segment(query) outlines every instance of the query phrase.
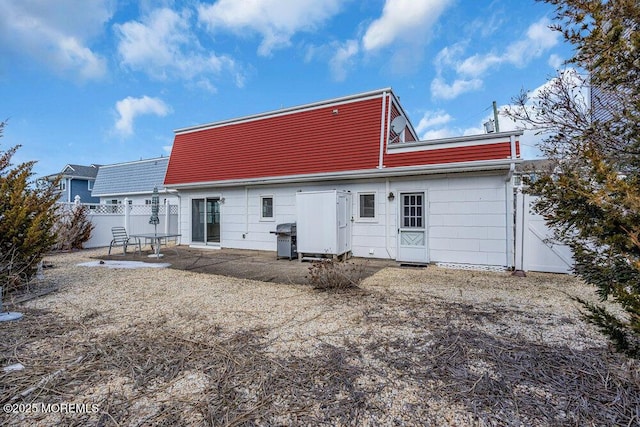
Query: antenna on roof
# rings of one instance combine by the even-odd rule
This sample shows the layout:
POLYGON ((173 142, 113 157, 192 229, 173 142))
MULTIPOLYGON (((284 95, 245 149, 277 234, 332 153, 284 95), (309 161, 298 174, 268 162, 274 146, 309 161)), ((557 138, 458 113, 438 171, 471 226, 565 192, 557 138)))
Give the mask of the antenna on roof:
POLYGON ((391 125, 391 130, 397 135, 388 143, 393 143, 398 141, 400 138, 407 125, 407 120, 402 116, 398 116, 392 120, 391 125))
POLYGON ((391 127, 394 132, 394 133, 399 134, 406 128, 407 123, 406 119, 402 116, 397 116, 399 117, 394 118, 392 122, 391 123, 391 127))

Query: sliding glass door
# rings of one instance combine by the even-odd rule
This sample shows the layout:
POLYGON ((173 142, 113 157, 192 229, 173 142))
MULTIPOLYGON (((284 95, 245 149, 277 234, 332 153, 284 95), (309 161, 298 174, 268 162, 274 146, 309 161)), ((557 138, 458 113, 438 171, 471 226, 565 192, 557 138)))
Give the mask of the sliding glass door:
POLYGON ((219 198, 205 198, 201 199, 192 199, 192 242, 197 242, 209 244, 220 244, 220 202, 219 198))

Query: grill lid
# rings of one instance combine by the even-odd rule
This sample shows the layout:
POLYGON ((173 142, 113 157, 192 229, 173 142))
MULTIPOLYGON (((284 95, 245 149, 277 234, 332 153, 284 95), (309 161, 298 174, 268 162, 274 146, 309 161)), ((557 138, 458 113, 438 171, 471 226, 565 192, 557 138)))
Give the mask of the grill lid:
POLYGON ((276 233, 281 234, 289 234, 293 235, 296 234, 296 223, 281 223, 276 226, 276 233))

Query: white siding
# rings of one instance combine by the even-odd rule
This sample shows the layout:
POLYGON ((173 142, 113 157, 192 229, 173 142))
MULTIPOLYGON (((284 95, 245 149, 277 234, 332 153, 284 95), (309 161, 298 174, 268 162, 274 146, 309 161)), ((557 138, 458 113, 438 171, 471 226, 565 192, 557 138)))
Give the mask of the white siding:
POLYGON ((396 221, 400 191, 425 191, 428 206, 427 213, 429 261, 436 262, 507 266, 506 242, 507 228, 505 175, 470 175, 452 174, 433 177, 402 179, 378 180, 337 181, 320 184, 270 185, 249 187, 215 188, 210 191, 181 191, 181 231, 184 243, 191 243, 191 199, 196 198, 217 197, 225 199, 221 206, 221 247, 276 251, 276 235, 269 233, 275 230, 277 223, 296 222, 296 191, 343 190, 352 192, 352 253, 358 257, 387 258, 395 259, 397 250, 397 226, 396 221), (376 209, 375 218, 361 219, 357 217, 359 200, 358 193, 376 193, 376 209), (274 221, 260 221, 260 196, 268 195, 274 197, 274 221), (393 192, 396 197, 392 202, 388 200, 388 192, 393 192))
POLYGON ((430 261, 435 262, 476 264, 481 265, 507 265, 506 244, 507 228, 505 180, 504 176, 482 176, 458 178, 451 176, 445 182, 429 191, 429 225, 430 261))

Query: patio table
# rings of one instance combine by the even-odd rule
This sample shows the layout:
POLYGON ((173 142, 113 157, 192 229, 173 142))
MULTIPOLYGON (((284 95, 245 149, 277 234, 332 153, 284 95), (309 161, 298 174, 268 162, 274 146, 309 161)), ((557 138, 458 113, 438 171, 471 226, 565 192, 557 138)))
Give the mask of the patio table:
POLYGON ((145 238, 145 246, 148 239, 151 241, 151 244, 154 249, 155 256, 158 258, 161 256, 160 251, 160 247, 163 239, 167 239, 171 238, 180 237, 182 234, 172 233, 144 233, 140 234, 131 234, 130 237, 145 238))

